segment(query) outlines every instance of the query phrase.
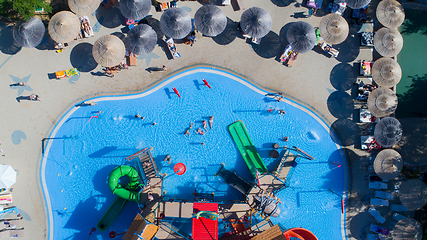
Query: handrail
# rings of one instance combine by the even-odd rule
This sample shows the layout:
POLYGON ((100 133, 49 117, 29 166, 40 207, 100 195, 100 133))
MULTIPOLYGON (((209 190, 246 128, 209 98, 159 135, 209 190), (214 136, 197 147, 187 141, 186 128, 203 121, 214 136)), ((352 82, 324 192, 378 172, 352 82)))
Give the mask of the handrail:
POLYGON ((145 148, 125 158, 125 160, 129 161, 137 157, 141 154, 148 149, 148 148, 149 147, 145 148))

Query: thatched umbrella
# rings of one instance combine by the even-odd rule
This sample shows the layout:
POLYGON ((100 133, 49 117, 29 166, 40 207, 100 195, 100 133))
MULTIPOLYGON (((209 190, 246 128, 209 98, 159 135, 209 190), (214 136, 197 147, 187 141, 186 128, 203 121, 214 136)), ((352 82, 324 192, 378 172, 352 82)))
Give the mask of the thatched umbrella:
POLYGON ((71 12, 67 11, 62 11, 55 14, 51 19, 48 26, 48 30, 49 34, 54 41, 60 43, 65 43, 70 41, 76 38, 81 30, 80 26, 80 22, 77 16, 71 12))
POLYGON ((226 27, 227 23, 227 19, 224 13, 220 9, 220 8, 214 5, 205 5, 200 7, 195 14, 194 19, 195 25, 198 30, 202 33, 207 36, 213 37, 218 35, 224 31, 226 27))
POLYGON ((384 180, 391 180, 396 178, 400 173, 403 167, 403 161, 401 155, 396 151, 392 149, 385 149, 378 153, 377 155, 374 162, 374 168, 375 172, 378 176, 384 180))
POLYGON ((191 18, 187 11, 183 9, 172 7, 174 8, 169 8, 161 14, 160 23, 160 27, 162 32, 167 36, 176 39, 181 39, 186 37, 190 33, 192 26, 191 18))
POLYGON ((386 27, 391 28, 398 28, 403 22, 405 18, 405 15, 404 10, 402 6, 398 1, 394 0, 383 0, 378 4, 376 12, 376 15, 379 22, 386 27))
POLYGON ((151 9, 151 0, 120 0, 119 6, 121 11, 122 15, 129 19, 134 20, 139 20, 147 16, 151 9))
POLYGON ((427 187, 425 183, 418 179, 412 179, 405 181, 401 186, 399 190, 399 198, 402 204, 403 205, 411 211, 419 209, 423 207, 427 202, 427 187))
POLYGON ((394 60, 390 58, 380 58, 374 62, 372 69, 372 75, 373 79, 378 85, 383 87, 385 88, 389 88, 394 86, 398 84, 401 78, 402 74, 401 68, 399 64, 394 60))
POLYGON ((68 0, 68 3, 69 7, 73 13, 74 12, 77 15, 83 16, 85 15, 89 15, 96 11, 99 6, 101 1, 99 0, 68 0))
POLYGON ((155 31, 149 25, 145 24, 139 24, 131 29, 128 35, 125 39, 125 43, 126 49, 133 53, 137 55, 145 56, 152 52, 155 47, 157 43, 157 35, 155 31))
POLYGON ((393 235, 393 240, 421 240, 422 238, 422 227, 421 223, 420 223, 414 219, 410 218, 405 218, 401 220, 395 225, 395 226, 392 233, 393 235))
POLYGON ((293 50, 300 53, 304 53, 309 51, 315 46, 316 42, 316 36, 314 28, 308 23, 300 21, 300 22, 293 23, 289 28, 287 32, 287 39, 293 50))
POLYGON ((347 38, 349 31, 349 27, 347 21, 341 16, 337 14, 331 13, 322 18, 319 29, 322 37, 325 42, 332 44, 337 44, 341 43, 347 38))
POLYGON ((346 1, 348 7, 354 9, 360 9, 365 7, 372 1, 370 0, 345 0, 345 3, 346 1))
POLYGON ((398 99, 396 94, 391 90, 387 88, 384 88, 380 87, 372 91, 369 96, 367 102, 368 107, 370 112, 376 117, 383 117, 388 116, 395 112, 398 104, 398 99))
POLYGON ((261 38, 268 34, 272 27, 272 21, 271 17, 267 11, 258 7, 253 7, 244 11, 242 15, 241 14, 240 26, 243 32, 248 35, 254 38, 261 38))
POLYGON ((121 63, 124 58, 125 54, 125 46, 122 40, 116 36, 112 35, 105 35, 97 39, 93 46, 92 51, 93 56, 96 62, 101 65, 107 67, 111 67, 116 66, 121 63))
POLYGON ((402 134, 402 128, 401 124, 396 118, 390 117, 384 117, 376 124, 374 132, 374 137, 378 144, 384 148, 392 147, 393 146, 400 141, 402 134))
POLYGON ((30 48, 35 47, 40 44, 45 34, 45 27, 42 21, 38 18, 33 17, 28 21, 23 21, 19 22, 14 26, 13 31, 13 37, 14 39, 20 46, 30 48))
POLYGON ((397 55, 401 50, 403 46, 403 39, 400 33, 397 29, 395 29, 385 28, 385 27, 380 29, 375 33, 374 38, 374 46, 378 53, 383 56, 386 57, 390 57, 397 56, 397 55))

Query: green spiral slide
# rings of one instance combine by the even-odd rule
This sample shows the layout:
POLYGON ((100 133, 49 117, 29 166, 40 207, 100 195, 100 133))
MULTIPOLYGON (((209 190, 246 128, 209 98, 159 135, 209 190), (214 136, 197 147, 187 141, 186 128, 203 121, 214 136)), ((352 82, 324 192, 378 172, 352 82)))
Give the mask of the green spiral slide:
POLYGON ((108 185, 113 194, 115 194, 118 196, 98 223, 97 228, 101 231, 105 231, 109 227, 128 201, 131 201, 139 203, 140 199, 140 195, 138 189, 140 186, 139 177, 138 173, 136 169, 130 166, 126 165, 122 165, 113 169, 110 174, 108 178, 108 185), (128 177, 128 183, 124 185, 120 184, 120 178, 125 176, 128 177))

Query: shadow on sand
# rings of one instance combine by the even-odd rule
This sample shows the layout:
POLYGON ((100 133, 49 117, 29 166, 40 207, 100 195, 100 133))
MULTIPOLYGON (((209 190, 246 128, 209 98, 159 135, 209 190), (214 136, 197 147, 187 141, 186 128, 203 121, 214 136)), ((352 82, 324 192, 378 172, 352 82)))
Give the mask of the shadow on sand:
POLYGON ((93 45, 89 43, 83 42, 84 43, 80 43, 73 48, 70 54, 70 59, 71 65, 75 68, 76 68, 81 72, 89 72, 96 68, 98 65, 96 61, 94 59, 92 53, 92 49, 93 45))

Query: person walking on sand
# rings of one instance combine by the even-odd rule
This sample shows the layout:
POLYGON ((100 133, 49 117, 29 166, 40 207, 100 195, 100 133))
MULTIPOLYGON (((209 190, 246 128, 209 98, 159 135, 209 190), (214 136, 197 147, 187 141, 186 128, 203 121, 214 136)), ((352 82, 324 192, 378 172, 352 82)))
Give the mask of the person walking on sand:
POLYGON ((162 66, 163 71, 167 71, 167 69, 165 65, 162 66))
POLYGON ((213 117, 215 116, 211 116, 210 115, 209 120, 210 129, 212 129, 213 121, 213 117))
POLYGON ((203 123, 203 127, 205 130, 206 132, 207 130, 207 122, 208 121, 204 120, 201 122, 203 123))
POLYGON ((29 97, 31 101, 41 101, 40 97, 39 96, 35 94, 31 94, 29 97))

